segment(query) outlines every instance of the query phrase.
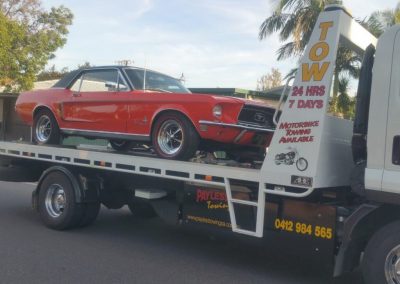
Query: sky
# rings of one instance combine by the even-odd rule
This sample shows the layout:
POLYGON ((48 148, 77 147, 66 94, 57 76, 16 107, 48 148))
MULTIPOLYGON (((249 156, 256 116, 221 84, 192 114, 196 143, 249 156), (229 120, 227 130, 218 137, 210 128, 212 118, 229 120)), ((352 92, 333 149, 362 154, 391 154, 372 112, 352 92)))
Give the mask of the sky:
MULTIPOLYGON (((256 88, 258 78, 267 73, 273 68, 278 68, 284 75, 291 69, 296 67, 297 60, 293 59, 277 62, 276 53, 281 44, 275 34, 262 41, 258 40, 258 29, 263 20, 271 15, 277 2, 272 0, 111 0, 41 0, 45 8, 63 5, 72 10, 74 17, 66 45, 57 51, 55 59, 51 60, 48 65, 61 69, 66 66, 71 70, 87 61, 96 66, 114 64, 120 60, 131 60, 134 66, 145 67, 179 78, 183 72, 187 87, 226 87, 250 89, 256 88)), ((395 7, 399 0, 344 0, 344 4, 356 18, 364 18, 374 11, 395 7)))

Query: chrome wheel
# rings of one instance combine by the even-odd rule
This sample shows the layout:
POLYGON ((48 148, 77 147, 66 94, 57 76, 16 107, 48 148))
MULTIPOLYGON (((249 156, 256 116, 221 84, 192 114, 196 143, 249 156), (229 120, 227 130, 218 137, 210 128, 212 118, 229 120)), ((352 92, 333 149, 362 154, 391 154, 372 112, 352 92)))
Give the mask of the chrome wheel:
POLYGON ((60 217, 63 213, 66 205, 66 200, 64 188, 61 185, 57 184, 52 184, 48 189, 46 194, 45 201, 45 206, 48 213, 51 217, 56 218, 60 217))
POLYGON ((385 265, 385 274, 387 282, 387 283, 394 284, 400 284, 400 245, 397 246, 391 250, 386 258, 385 265))
POLYGON ((158 133, 157 137, 157 141, 161 151, 168 155, 173 155, 177 153, 181 149, 184 142, 183 130, 181 125, 177 121, 173 120, 166 120, 161 126, 158 133))
POLYGON ((51 121, 50 117, 46 115, 41 115, 43 116, 40 116, 36 124, 35 130, 36 138, 39 141, 37 142, 45 143, 48 141, 51 135, 52 129, 51 121))

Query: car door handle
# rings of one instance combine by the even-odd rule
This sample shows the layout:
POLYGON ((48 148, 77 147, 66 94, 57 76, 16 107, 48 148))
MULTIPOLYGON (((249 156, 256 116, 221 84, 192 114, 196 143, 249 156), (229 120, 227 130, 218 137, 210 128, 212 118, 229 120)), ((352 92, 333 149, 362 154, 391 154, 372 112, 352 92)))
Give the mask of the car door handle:
POLYGON ((79 93, 73 93, 72 96, 75 97, 81 97, 81 94, 79 93))

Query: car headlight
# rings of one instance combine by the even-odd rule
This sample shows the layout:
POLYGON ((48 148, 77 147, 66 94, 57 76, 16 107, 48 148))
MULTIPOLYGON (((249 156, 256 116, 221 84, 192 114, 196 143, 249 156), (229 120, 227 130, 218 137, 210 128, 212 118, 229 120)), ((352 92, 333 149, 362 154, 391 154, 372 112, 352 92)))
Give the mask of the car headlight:
POLYGON ((213 115, 217 118, 221 118, 222 114, 222 106, 220 105, 215 105, 213 109, 213 115))

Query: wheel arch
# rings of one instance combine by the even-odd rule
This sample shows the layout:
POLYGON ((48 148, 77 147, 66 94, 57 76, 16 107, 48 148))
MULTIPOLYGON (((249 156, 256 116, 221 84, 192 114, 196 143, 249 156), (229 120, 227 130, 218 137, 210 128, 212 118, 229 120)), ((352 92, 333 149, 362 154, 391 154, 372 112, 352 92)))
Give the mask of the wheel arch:
POLYGON ((35 210, 39 209, 38 208, 37 203, 38 205, 38 198, 40 189, 43 182, 47 177, 53 173, 60 172, 66 176, 69 180, 70 181, 74 191, 75 195, 75 202, 78 203, 83 203, 84 201, 84 193, 79 181, 75 174, 71 171, 65 167, 61 166, 52 166, 44 171, 40 177, 32 196, 32 204, 35 210))
POLYGON ((201 138, 200 132, 196 125, 186 112, 183 112, 185 111, 169 108, 168 109, 164 109, 160 110, 153 116, 151 124, 150 133, 150 139, 152 139, 152 135, 154 130, 154 126, 156 122, 159 118, 162 115, 166 113, 174 113, 182 115, 188 120, 196 131, 200 138, 201 138))
POLYGON ((376 232, 386 225, 400 219, 400 205, 384 204, 361 204, 346 220, 344 226, 343 238, 336 258, 334 270, 334 277, 339 276, 346 272, 350 272, 360 264, 360 260, 361 254, 365 249, 369 241, 376 232))
POLYGON ((54 116, 54 113, 50 107, 46 105, 38 105, 33 109, 32 114, 33 119, 37 113, 42 110, 49 110, 54 116))
POLYGON ((42 110, 47 110, 51 112, 59 127, 60 127, 59 119, 58 118, 55 114, 55 113, 52 109, 52 108, 46 105, 38 105, 33 109, 32 114, 32 121, 33 121, 38 112, 42 110))

